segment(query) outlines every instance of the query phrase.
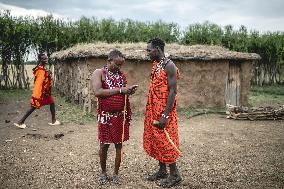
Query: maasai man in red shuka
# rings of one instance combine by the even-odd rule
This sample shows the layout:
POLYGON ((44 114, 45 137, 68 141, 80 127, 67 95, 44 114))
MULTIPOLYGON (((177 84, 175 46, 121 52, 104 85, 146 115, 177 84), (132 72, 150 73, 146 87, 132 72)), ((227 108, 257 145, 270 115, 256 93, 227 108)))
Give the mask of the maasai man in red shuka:
POLYGON ((93 74, 91 80, 93 88, 95 95, 98 99, 98 108, 97 112, 98 124, 98 137, 100 144, 100 162, 101 168, 102 173, 99 179, 99 184, 106 184, 109 179, 107 175, 106 167, 107 153, 109 147, 111 143, 114 143, 116 150, 116 154, 114 172, 112 178, 113 183, 118 184, 120 183, 118 173, 121 161, 122 140, 126 142, 129 138, 129 128, 131 117, 131 111, 129 102, 128 95, 134 94, 135 90, 137 89, 137 85, 127 87, 127 82, 125 74, 119 70, 125 61, 123 54, 117 50, 112 50, 108 56, 108 61, 107 65, 100 69, 96 69, 93 74), (125 124, 123 129, 124 118, 125 116, 125 124))
POLYGON ((46 70, 45 66, 48 62, 48 56, 44 53, 42 53, 38 55, 39 64, 33 69, 33 73, 35 78, 34 81, 34 86, 31 101, 31 107, 26 113, 20 121, 13 124, 16 126, 23 129, 27 127, 24 123, 26 119, 34 110, 46 105, 50 105, 50 110, 52 117, 52 122, 48 124, 51 125, 60 125, 60 123, 55 117, 55 108, 54 99, 52 95, 51 96, 52 80, 50 73, 46 70))
POLYGON ((146 50, 148 55, 153 63, 153 66, 150 78, 150 86, 146 108, 144 126, 144 130, 143 143, 145 152, 150 156, 159 161, 159 170, 148 177, 148 181, 154 181, 162 179, 159 184, 163 187, 171 187, 180 183, 182 180, 176 165, 176 161, 180 154, 178 149, 179 145, 178 127, 177 120, 176 104, 177 82, 179 75, 178 70, 173 62, 164 56, 164 48, 165 44, 160 38, 154 38, 148 42, 147 48, 146 50), (166 165, 167 163, 170 168, 170 174, 168 177, 166 165), (170 135, 170 140, 167 138, 166 133, 170 135), (153 125, 154 121, 158 122, 158 125, 153 125), (173 144, 169 141, 173 141, 173 144))

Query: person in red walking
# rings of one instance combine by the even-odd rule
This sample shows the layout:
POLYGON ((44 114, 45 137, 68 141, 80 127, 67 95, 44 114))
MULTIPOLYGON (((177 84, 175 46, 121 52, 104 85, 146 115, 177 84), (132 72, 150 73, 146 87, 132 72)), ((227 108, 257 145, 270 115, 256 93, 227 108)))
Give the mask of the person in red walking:
POLYGON ((52 95, 51 96, 52 82, 52 78, 50 74, 45 67, 45 66, 48 62, 48 57, 45 53, 42 53, 38 54, 38 59, 39 63, 38 64, 33 70, 34 78, 35 76, 34 82, 34 86, 32 94, 31 103, 31 107, 22 118, 21 120, 16 123, 14 123, 14 125, 22 129, 26 128, 26 124, 24 123, 28 116, 36 109, 38 109, 46 105, 50 105, 50 109, 51 115, 52 118, 51 123, 47 123, 50 125, 58 125, 62 124, 57 120, 56 121, 55 112, 55 108, 54 99, 52 95))
POLYGON ((100 148, 99 152, 101 169, 101 175, 99 178, 99 184, 103 185, 107 183, 109 180, 107 173, 106 166, 107 154, 110 144, 115 144, 116 153, 114 171, 112 178, 112 182, 115 184, 120 184, 120 180, 118 176, 118 173, 121 161, 122 141, 127 141, 129 138, 129 128, 131 117, 131 111, 128 96, 134 94, 137 88, 137 85, 133 85, 129 87, 126 86, 127 82, 125 74, 120 70, 121 67, 125 61, 123 54, 117 50, 113 50, 109 53, 108 58, 107 65, 100 69, 96 69, 93 73, 91 80, 95 96, 98 98, 97 116, 98 120, 98 139, 100 144, 100 148))

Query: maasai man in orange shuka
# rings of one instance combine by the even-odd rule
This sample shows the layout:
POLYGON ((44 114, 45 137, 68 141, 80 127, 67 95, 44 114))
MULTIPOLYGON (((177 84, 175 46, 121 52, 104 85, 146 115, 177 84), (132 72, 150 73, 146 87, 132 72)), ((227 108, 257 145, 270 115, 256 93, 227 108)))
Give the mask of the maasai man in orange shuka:
POLYGON ((60 123, 55 117, 55 110, 54 99, 52 95, 51 96, 52 80, 50 73, 45 69, 45 66, 48 62, 48 57, 46 54, 42 53, 38 55, 39 64, 33 69, 33 73, 35 78, 34 81, 34 86, 31 101, 31 107, 26 113, 23 117, 18 123, 14 123, 14 125, 20 128, 24 129, 26 126, 24 123, 26 119, 35 109, 39 109, 41 107, 45 105, 50 105, 50 109, 52 117, 52 122, 48 124, 51 125, 60 125, 60 123))
POLYGON ((146 108, 144 124, 144 132, 143 141, 144 149, 148 155, 159 161, 159 170, 148 177, 148 181, 154 181, 162 179, 159 184, 163 187, 171 187, 180 183, 182 180, 176 165, 176 161, 180 154, 178 149, 179 145, 178 127, 177 120, 176 104, 177 82, 179 75, 178 70, 173 62, 164 56, 164 48, 165 44, 160 38, 154 38, 148 42, 147 48, 146 50, 148 55, 153 63, 152 71, 150 77, 150 86, 146 108), (166 165, 168 164, 170 168, 170 174, 168 177, 166 165), (166 133, 169 133, 170 139, 166 137, 166 133), (152 124, 155 121, 159 123, 156 125, 152 124))
POLYGON ((112 182, 115 184, 120 184, 120 180, 118 176, 119 169, 121 161, 122 145, 122 141, 127 141, 129 138, 129 128, 131 117, 131 111, 128 96, 134 93, 138 85, 133 85, 129 87, 126 86, 127 82, 125 74, 120 70, 121 67, 125 61, 123 54, 117 50, 112 50, 108 56, 108 63, 104 67, 100 69, 96 69, 93 74, 91 80, 95 96, 98 98, 97 116, 98 120, 98 137, 100 145, 99 156, 100 156, 101 174, 99 181, 100 185, 106 184, 109 180, 107 173, 106 166, 107 155, 110 144, 115 144, 116 153, 114 170, 112 178, 112 182))

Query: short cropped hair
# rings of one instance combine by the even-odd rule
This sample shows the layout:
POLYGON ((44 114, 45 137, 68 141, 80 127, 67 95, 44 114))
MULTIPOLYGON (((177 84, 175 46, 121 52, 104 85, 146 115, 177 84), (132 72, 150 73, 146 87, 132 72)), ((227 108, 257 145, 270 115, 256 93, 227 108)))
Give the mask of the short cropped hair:
POLYGON ((153 47, 156 47, 154 48, 159 47, 164 53, 165 42, 159 38, 155 38, 151 39, 147 42, 150 43, 151 43, 153 47))
POLYGON ((119 50, 115 49, 113 50, 111 50, 108 55, 108 59, 109 61, 114 59, 121 58, 126 58, 124 56, 119 50))
POLYGON ((46 55, 46 53, 39 53, 38 56, 38 61, 41 61, 42 60, 42 56, 46 55))

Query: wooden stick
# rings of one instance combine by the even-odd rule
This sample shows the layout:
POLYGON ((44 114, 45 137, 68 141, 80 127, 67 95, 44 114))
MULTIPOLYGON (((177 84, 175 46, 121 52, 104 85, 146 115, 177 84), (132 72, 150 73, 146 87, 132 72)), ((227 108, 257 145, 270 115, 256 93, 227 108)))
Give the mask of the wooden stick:
POLYGON ((122 138, 121 142, 122 146, 121 149, 121 161, 122 163, 123 155, 123 148, 124 134, 125 127, 126 117, 126 109, 127 105, 126 107, 127 103, 126 105, 127 101, 127 94, 125 94, 124 104, 123 117, 122 133, 122 138))
MULTIPOLYGON (((167 139, 176 150, 181 156, 182 154, 183 153, 179 150, 170 137, 168 132, 167 132, 165 128, 163 130, 165 134, 167 139)), ((153 121, 153 125, 158 125, 159 123, 159 121, 155 120, 153 121)))

